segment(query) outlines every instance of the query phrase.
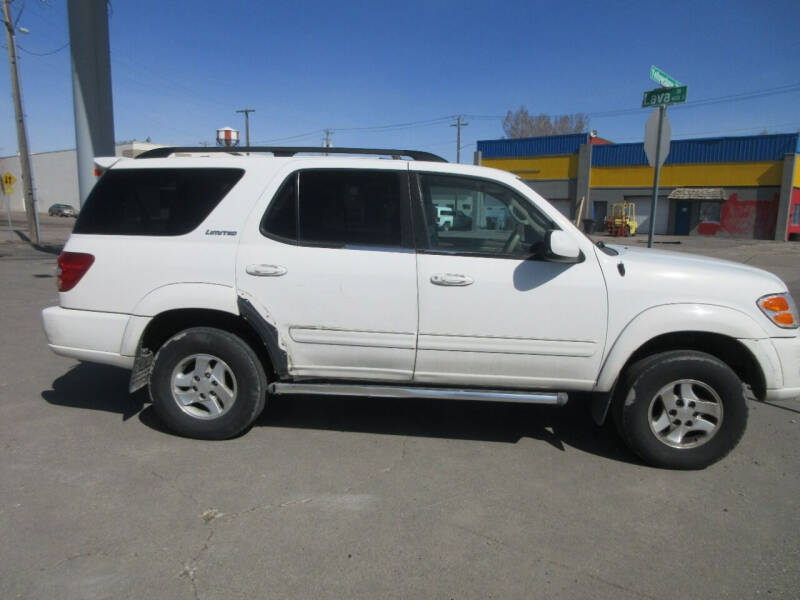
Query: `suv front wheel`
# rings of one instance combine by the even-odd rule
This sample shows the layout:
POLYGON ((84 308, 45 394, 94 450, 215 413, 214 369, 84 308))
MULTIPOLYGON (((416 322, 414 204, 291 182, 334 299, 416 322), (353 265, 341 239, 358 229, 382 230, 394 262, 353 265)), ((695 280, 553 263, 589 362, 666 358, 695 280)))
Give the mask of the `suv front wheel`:
POLYGON ((644 358, 627 369, 615 393, 613 416, 619 432, 631 449, 648 463, 660 467, 680 469, 701 469, 723 458, 737 445, 745 430, 748 412, 742 382, 730 367, 715 357, 705 353, 687 350, 666 352, 644 358))
POLYGON ((241 433, 251 425, 264 409, 267 380, 260 360, 250 346, 238 336, 219 329, 208 327, 196 327, 179 332, 162 345, 155 357, 149 384, 150 392, 157 414, 169 429, 183 436, 200 439, 228 439, 241 433))

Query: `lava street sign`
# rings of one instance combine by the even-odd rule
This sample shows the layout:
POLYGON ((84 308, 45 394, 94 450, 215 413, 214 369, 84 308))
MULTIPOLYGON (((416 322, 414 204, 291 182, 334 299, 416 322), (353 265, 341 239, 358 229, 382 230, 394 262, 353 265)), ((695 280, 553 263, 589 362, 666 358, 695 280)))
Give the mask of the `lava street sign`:
POLYGON ((671 128, 666 113, 663 116, 663 128, 659 138, 659 115, 660 111, 655 109, 646 123, 645 129, 644 148, 650 166, 656 167, 656 155, 658 155, 658 166, 662 166, 670 150, 671 128))
POLYGON ((647 107, 682 103, 686 101, 687 90, 687 86, 678 86, 680 87, 660 88, 653 90, 644 92, 642 107, 647 107))
POLYGON ((661 86, 665 88, 680 87, 682 84, 672 77, 657 67, 653 65, 650 70, 650 79, 661 85, 661 86))

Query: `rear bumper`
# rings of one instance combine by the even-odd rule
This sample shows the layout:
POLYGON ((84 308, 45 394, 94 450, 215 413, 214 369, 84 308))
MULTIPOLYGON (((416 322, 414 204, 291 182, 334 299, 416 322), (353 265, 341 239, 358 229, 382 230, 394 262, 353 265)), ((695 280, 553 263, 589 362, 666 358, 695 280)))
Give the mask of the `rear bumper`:
POLYGON ((131 316, 124 314, 67 309, 55 306, 47 308, 42 311, 43 324, 49 347, 57 354, 85 361, 110 364, 130 369, 133 365, 134 358, 120 353, 131 316))

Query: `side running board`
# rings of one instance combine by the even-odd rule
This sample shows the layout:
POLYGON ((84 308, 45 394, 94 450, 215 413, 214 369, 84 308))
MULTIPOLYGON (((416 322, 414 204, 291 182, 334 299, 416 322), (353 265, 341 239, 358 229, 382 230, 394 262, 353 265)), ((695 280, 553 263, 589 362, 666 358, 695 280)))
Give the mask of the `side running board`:
POLYGON ((389 385, 370 385, 319 383, 284 383, 276 382, 268 385, 268 392, 275 395, 288 394, 351 396, 390 398, 424 398, 508 402, 539 404, 562 406, 567 403, 568 395, 564 392, 522 392, 495 390, 444 388, 405 387, 389 385))

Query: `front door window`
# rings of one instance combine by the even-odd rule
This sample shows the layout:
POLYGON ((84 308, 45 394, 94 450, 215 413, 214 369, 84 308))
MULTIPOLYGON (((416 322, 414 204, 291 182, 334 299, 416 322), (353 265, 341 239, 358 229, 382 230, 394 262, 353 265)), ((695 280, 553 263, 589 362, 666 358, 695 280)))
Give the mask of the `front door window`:
POLYGON ((419 191, 424 219, 423 232, 418 241, 423 250, 435 252, 482 255, 513 258, 526 258, 536 254, 543 243, 548 230, 557 228, 553 222, 516 192, 497 183, 466 177, 423 173, 419 176, 419 191))

